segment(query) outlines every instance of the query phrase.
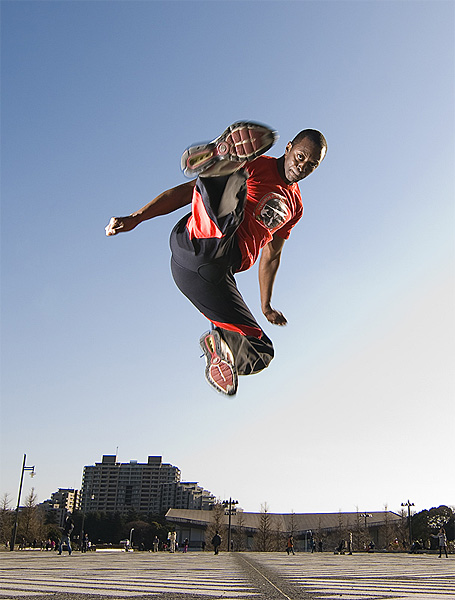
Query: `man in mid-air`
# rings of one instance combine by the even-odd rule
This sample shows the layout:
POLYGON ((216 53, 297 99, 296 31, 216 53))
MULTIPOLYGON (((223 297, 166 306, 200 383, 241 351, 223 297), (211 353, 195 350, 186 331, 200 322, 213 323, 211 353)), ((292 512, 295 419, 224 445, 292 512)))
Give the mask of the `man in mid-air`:
POLYGON ((253 122, 235 122, 213 141, 188 148, 183 154, 181 164, 184 175, 198 179, 163 192, 144 207, 126 217, 112 217, 106 229, 107 236, 132 230, 143 221, 172 212, 191 203, 191 212, 180 220, 172 231, 170 239, 172 276, 180 290, 212 324, 212 329, 199 339, 207 361, 205 374, 208 382, 218 391, 227 395, 235 395, 238 384, 238 375, 254 374, 267 367, 274 355, 273 345, 252 314, 238 290, 234 275, 251 267, 259 256, 259 281, 262 312, 270 323, 281 326, 287 323, 283 314, 271 306, 272 292, 285 240, 303 214, 303 206, 298 182, 312 173, 324 159, 327 149, 327 142, 321 132, 306 128, 287 144, 284 155, 279 158, 262 156, 277 140, 276 132, 264 125, 253 122))

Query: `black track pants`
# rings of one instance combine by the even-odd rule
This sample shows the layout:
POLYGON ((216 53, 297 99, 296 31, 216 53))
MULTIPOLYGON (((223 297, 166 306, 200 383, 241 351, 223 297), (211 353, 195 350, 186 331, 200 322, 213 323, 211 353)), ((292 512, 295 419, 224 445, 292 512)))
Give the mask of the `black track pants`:
POLYGON ((192 213, 180 220, 172 231, 170 241, 172 254, 171 265, 172 275, 177 286, 196 308, 214 324, 233 352, 238 375, 246 375, 258 372, 268 366, 274 355, 272 342, 262 330, 246 304, 237 287, 234 274, 242 259, 236 241, 235 233, 243 219, 243 208, 246 197, 245 172, 241 171, 227 177, 201 178, 197 180, 193 196, 192 213))

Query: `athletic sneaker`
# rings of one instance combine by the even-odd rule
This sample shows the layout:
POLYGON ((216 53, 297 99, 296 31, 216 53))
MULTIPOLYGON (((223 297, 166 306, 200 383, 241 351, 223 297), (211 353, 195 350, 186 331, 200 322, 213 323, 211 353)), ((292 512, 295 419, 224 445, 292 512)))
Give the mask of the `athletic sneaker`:
POLYGON ((236 369, 234 363, 234 358, 231 351, 226 343, 221 337, 218 331, 215 329, 202 335, 200 339, 200 345, 204 352, 207 362, 205 373, 206 378, 209 384, 219 392, 228 395, 235 395, 238 384, 238 378, 236 369))
POLYGON ((181 164, 182 170, 187 177, 194 177, 200 175, 210 177, 230 174, 241 168, 245 163, 253 160, 271 148, 278 138, 277 132, 264 125, 253 122, 236 122, 230 126, 218 137, 212 141, 189 147, 182 155, 181 164))

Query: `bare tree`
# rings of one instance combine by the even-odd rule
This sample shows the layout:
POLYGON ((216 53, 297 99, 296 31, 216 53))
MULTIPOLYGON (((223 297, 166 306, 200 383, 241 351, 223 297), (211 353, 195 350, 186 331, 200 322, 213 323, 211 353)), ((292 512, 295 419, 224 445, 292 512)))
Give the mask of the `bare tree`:
POLYGON ((26 499, 20 515, 19 524, 19 534, 26 543, 31 543, 35 541, 41 541, 43 534, 43 516, 37 505, 37 496, 33 487, 26 499))
POLYGON ((285 532, 282 532, 280 526, 277 526, 274 532, 274 550, 276 551, 280 551, 284 549, 286 544, 286 536, 285 532))
POLYGON ((225 551, 227 548, 227 538, 225 522, 224 515, 225 517, 225 508, 221 502, 217 501, 213 506, 211 511, 212 515, 211 521, 207 527, 205 535, 205 540, 208 545, 212 545, 211 544, 212 539, 217 531, 221 537, 222 541, 220 549, 225 551))
POLYGON ((296 529, 295 513, 296 512, 292 511, 290 517, 290 521, 289 526, 290 524, 290 529, 289 534, 293 536, 295 535, 296 529))
POLYGON ((245 521, 244 517, 243 512, 237 512, 235 525, 233 531, 234 548, 238 551, 242 551, 245 550, 246 546, 245 521))
POLYGON ((341 544, 343 543, 343 546, 338 546, 343 548, 343 550, 346 549, 347 544, 347 540, 348 534, 346 526, 343 523, 343 515, 340 508, 338 518, 338 543, 341 544))
POLYGON ((269 513, 269 509, 267 503, 261 504, 261 511, 259 519, 259 526, 255 538, 255 545, 258 550, 262 552, 266 552, 273 551, 274 545, 274 524, 273 516, 269 513))
POLYGON ((2 497, 0 501, 0 543, 6 546, 9 544, 14 520, 14 513, 11 509, 11 501, 7 492, 2 497))

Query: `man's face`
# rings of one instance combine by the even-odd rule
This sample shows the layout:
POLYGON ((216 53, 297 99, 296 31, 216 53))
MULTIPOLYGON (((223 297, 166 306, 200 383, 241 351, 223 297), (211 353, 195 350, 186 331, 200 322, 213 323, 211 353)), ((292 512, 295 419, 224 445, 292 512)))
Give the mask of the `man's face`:
POLYGON ((289 184, 296 183, 311 174, 319 165, 322 161, 326 152, 325 148, 322 149, 308 138, 304 138, 293 145, 290 141, 286 148, 284 159, 284 174, 286 179, 289 184))

